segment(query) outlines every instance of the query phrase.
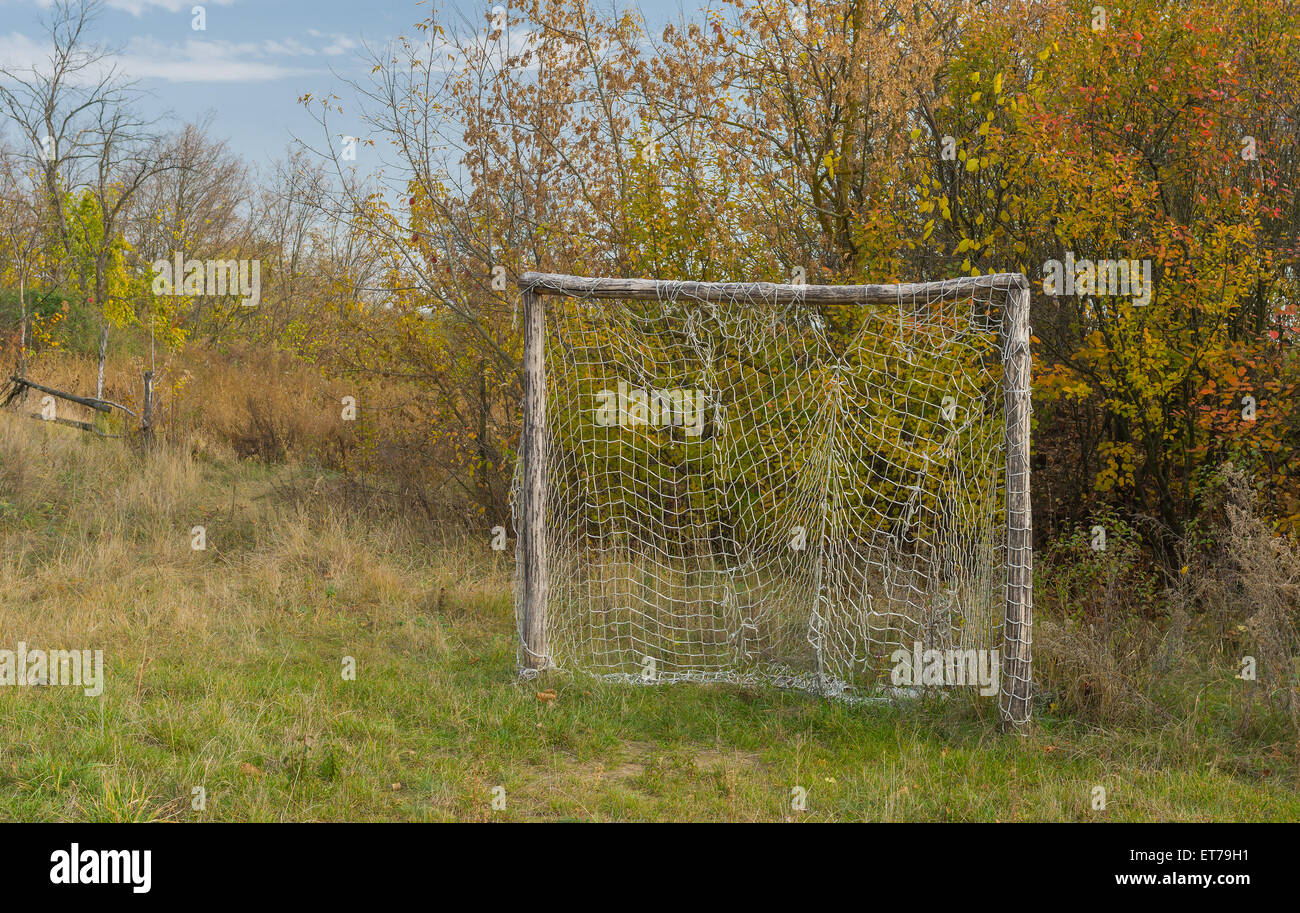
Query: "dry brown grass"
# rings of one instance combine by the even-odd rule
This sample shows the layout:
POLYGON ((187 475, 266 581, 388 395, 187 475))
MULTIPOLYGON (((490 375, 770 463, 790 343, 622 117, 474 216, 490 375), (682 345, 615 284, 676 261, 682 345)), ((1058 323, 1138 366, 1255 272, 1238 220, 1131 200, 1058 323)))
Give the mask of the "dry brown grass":
POLYGON ((1246 657, 1254 659, 1254 678, 1243 678, 1239 691, 1242 703, 1242 727, 1250 728, 1257 701, 1287 720, 1295 751, 1300 756, 1300 546, 1291 538, 1279 535, 1260 517, 1257 501, 1248 477, 1239 469, 1228 463, 1220 473, 1222 522, 1217 545, 1193 578, 1197 602, 1206 608, 1225 644, 1224 659, 1241 671, 1246 657))
POLYGON ((1241 741, 1212 732, 1193 744, 1158 730, 1111 728, 1102 736, 1073 737, 1056 721, 1027 740, 1000 738, 991 724, 970 717, 848 706, 772 689, 630 687, 560 675, 547 679, 557 698, 541 702, 516 676, 508 556, 405 516, 363 517, 340 506, 325 474, 235 458, 227 447, 164 440, 153 450, 0 413, 0 644, 104 650, 105 689, 97 699, 68 688, 7 688, 5 725, 0 730, 0 820, 299 820, 531 818, 765 820, 789 818, 792 784, 810 787, 809 817, 817 820, 1089 818, 1087 784, 1114 784, 1108 818, 1295 818, 1295 790, 1262 778, 1249 752, 1225 765, 1241 741), (346 654, 359 662, 356 681, 341 679, 339 661, 346 654), (190 549, 190 528, 207 525, 208 549, 190 549), (509 810, 495 813, 490 805, 497 784, 509 793, 509 810), (193 810, 190 791, 201 784, 208 793, 207 809, 193 810))
MULTIPOLYGON (((239 457, 253 457, 269 462, 314 462, 337 467, 351 467, 367 428, 372 434, 387 410, 381 383, 360 389, 355 385, 326 378, 316 367, 284 353, 265 349, 237 349, 219 353, 196 346, 158 365, 155 384, 156 408, 155 423, 160 433, 175 441, 187 440, 199 446, 222 445, 239 457), (357 421, 343 421, 342 399, 350 395, 358 401, 357 421)), ((49 349, 30 365, 27 376, 44 385, 85 396, 95 395, 96 367, 94 359, 49 349)), ((143 396, 144 361, 111 363, 105 374, 104 397, 139 413, 143 396)), ((95 414, 85 407, 59 400, 59 416, 89 421, 95 414)), ((139 427, 136 419, 114 412, 111 430, 132 431, 139 427)), ((39 409, 39 394, 28 394, 27 410, 39 409)))
POLYGON ((324 377, 312 366, 284 353, 262 350, 240 350, 221 354, 194 348, 187 354, 186 365, 176 376, 170 388, 171 413, 169 419, 172 435, 199 434, 205 439, 226 443, 241 457, 254 457, 268 462, 309 461, 350 468, 359 441, 358 422, 342 420, 343 397, 354 396, 363 407, 373 405, 368 392, 324 377))
POLYGON ((112 642, 158 638, 199 651, 212 648, 209 638, 219 638, 224 648, 251 649, 266 620, 314 603, 317 623, 324 608, 365 613, 372 625, 402 627, 411 644, 428 646, 435 629, 414 627, 412 606, 423 606, 440 589, 464 590, 465 579, 478 580, 467 562, 451 563, 452 540, 431 541, 401 519, 372 523, 332 504, 328 486, 318 485, 315 499, 299 469, 246 464, 243 470, 219 447, 198 448, 189 440, 144 448, 6 414, 0 414, 0 574, 5 630, 46 642, 108 638, 112 642), (205 526, 207 549, 192 549, 192 529, 205 526), (321 587, 347 597, 320 603, 321 587), (287 500, 278 493, 301 488, 309 494, 287 500))
MULTIPOLYGON (((218 351, 196 344, 158 362, 155 385, 155 427, 159 435, 175 442, 272 463, 312 465, 344 473, 348 479, 347 503, 382 502, 386 510, 401 510, 438 523, 451 519, 471 533, 508 521, 508 461, 497 451, 491 462, 481 459, 475 438, 458 434, 464 415, 441 415, 427 386, 370 373, 362 381, 334 377, 311 362, 265 347, 228 347, 218 351), (344 419, 345 397, 355 404, 355 419, 344 419)), ((27 373, 34 381, 86 396, 96 393, 95 359, 49 349, 34 360, 27 373)), ((146 362, 136 358, 115 360, 106 373, 105 397, 140 413, 146 362)), ((129 435, 138 428, 139 420, 115 411, 109 418, 75 404, 58 401, 59 417, 94 422, 103 433, 129 435)), ((28 412, 40 409, 40 397, 32 393, 25 404, 28 412)), ((477 405, 465 400, 457 408, 470 414, 477 405)))

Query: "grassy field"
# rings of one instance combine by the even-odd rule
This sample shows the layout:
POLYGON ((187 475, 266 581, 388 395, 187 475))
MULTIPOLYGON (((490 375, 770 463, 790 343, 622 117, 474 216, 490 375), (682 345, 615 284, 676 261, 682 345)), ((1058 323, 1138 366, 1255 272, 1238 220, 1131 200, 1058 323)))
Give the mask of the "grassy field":
POLYGON ((1001 735, 992 716, 964 704, 854 707, 795 693, 727 687, 635 687, 561 675, 526 684, 516 678, 509 559, 483 541, 447 541, 434 529, 339 505, 339 480, 303 468, 267 467, 197 443, 144 454, 127 444, 0 414, 0 647, 103 649, 106 684, 99 699, 71 687, 0 687, 0 818, 7 820, 1058 820, 1300 820, 1300 798, 1290 752, 1236 736, 1227 706, 1230 682, 1208 677, 1187 695, 1187 712, 1158 725, 1101 730, 1043 712, 1028 738, 1001 735), (190 548, 195 525, 206 527, 207 549, 190 548), (794 788, 807 790, 806 811, 791 808, 794 788), (355 681, 342 676, 344 656, 356 659, 355 681), (1096 785, 1106 790, 1106 809, 1091 807, 1096 785), (504 788, 505 810, 493 809, 495 787, 504 788), (204 790, 205 809, 193 808, 196 787, 204 790))

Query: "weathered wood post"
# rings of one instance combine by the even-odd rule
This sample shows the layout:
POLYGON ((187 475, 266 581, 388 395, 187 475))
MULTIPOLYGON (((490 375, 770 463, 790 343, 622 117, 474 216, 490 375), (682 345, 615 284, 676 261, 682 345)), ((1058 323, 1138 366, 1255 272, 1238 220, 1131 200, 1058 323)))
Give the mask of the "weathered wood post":
POLYGON ((1031 365, 1029 316, 1030 294, 1027 280, 1019 276, 1019 281, 1009 292, 1004 319, 1004 380, 1006 475, 1007 561, 1006 601, 1002 650, 1001 710, 1004 728, 1014 729, 1028 726, 1032 710, 1032 591, 1033 585, 1032 518, 1030 494, 1030 399, 1031 365))
POLYGON ((144 388, 141 421, 141 433, 147 440, 152 438, 153 434, 154 382, 154 375, 152 371, 145 371, 143 375, 144 388))
POLYGON ((520 456, 522 463, 519 518, 521 522, 517 530, 517 587, 520 598, 519 622, 523 653, 522 673, 538 673, 550 667, 547 633, 548 572, 545 509, 547 493, 546 464, 547 457, 545 383, 545 314, 542 299, 529 284, 522 289, 524 329, 523 385, 524 401, 520 456))

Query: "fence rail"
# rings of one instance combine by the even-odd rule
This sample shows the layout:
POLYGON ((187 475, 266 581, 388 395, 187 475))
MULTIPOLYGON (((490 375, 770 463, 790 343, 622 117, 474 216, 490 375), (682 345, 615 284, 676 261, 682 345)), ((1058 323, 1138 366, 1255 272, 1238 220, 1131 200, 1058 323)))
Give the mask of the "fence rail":
MULTIPOLYGON (((0 403, 0 408, 9 406, 28 389, 71 402, 108 415, 115 409, 140 420, 140 431, 146 438, 153 434, 154 378, 153 372, 147 370, 144 374, 144 415, 124 405, 110 400, 78 395, 44 385, 18 374, 10 375, 8 389, 0 403)), ((90 432, 102 437, 121 437, 122 435, 106 434, 95 427, 93 423, 78 420, 48 416, 38 412, 27 412, 28 417, 48 421, 90 432)))

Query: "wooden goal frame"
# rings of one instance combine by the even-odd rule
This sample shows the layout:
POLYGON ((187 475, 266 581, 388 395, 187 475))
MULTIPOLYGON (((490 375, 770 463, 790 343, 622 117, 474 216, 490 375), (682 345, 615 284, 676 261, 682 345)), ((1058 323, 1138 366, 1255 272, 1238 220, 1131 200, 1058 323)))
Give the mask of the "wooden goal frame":
POLYGON ((726 301, 748 296, 778 303, 841 304, 893 302, 932 291, 955 292, 998 289, 1008 293, 1002 319, 1003 380, 1006 460, 1007 570, 1001 665, 1000 711, 1005 726, 1018 729, 1028 726, 1032 710, 1032 659, 1033 567, 1030 489, 1030 371, 1029 282, 1023 274, 1005 273, 928 283, 832 286, 755 283, 715 283, 616 278, 592 278, 528 271, 519 278, 524 334, 523 375, 523 419, 519 457, 521 468, 517 510, 517 618, 523 647, 523 674, 535 674, 551 667, 546 625, 549 584, 544 509, 546 498, 546 373, 544 296, 598 297, 643 300, 671 300, 679 296, 701 301, 726 301))

